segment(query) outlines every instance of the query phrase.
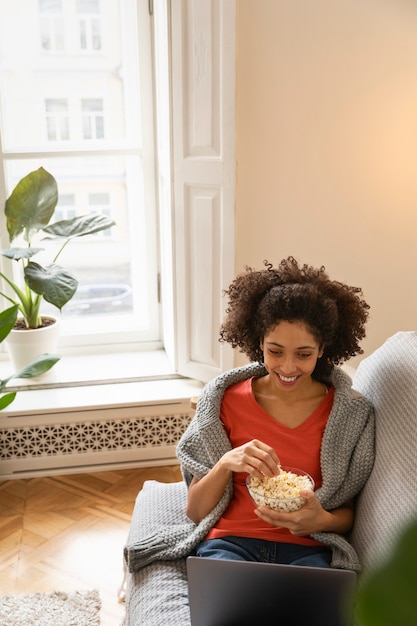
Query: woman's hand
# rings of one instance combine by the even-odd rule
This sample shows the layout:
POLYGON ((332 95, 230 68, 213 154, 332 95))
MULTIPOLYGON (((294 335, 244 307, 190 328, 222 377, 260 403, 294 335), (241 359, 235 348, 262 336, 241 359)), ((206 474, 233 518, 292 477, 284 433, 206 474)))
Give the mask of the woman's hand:
POLYGON ((353 503, 351 502, 331 511, 326 511, 321 505, 314 492, 309 490, 303 490, 299 493, 305 500, 303 507, 297 511, 288 513, 276 511, 266 506, 255 509, 255 513, 259 518, 273 526, 287 528, 293 536, 305 536, 320 532, 330 532, 345 533, 349 531, 353 522, 353 503))
POLYGON ((242 472, 247 473, 258 478, 262 478, 265 476, 272 477, 278 475, 280 471, 280 464, 278 456, 272 447, 256 439, 255 439, 229 451, 223 456, 221 461, 223 465, 233 472, 242 472))
POLYGON ((187 515, 190 519, 197 523, 207 515, 219 501, 233 472, 243 472, 261 478, 265 475, 272 476, 279 474, 279 460, 274 450, 268 445, 258 440, 253 440, 225 453, 207 474, 201 479, 194 477, 191 482, 188 492, 187 515))

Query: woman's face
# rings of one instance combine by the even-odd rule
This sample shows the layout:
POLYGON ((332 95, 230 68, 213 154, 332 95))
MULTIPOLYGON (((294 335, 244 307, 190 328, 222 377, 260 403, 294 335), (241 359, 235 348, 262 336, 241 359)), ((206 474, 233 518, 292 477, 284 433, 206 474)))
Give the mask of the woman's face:
POLYGON ((312 373, 316 367, 317 359, 323 354, 318 342, 308 330, 304 323, 296 321, 294 322, 282 321, 264 336, 261 346, 264 356, 264 364, 274 384, 281 390, 292 390, 300 388, 306 381, 310 382, 312 373))

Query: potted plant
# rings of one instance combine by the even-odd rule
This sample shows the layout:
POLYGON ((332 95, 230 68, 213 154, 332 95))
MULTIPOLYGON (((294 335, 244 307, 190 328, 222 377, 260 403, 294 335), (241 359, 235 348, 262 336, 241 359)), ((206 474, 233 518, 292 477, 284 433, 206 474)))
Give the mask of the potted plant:
POLYGON ((373 570, 359 589, 356 595, 356 611, 354 623, 363 626, 391 626, 395 624, 403 626, 414 626, 417 622, 417 605, 415 597, 415 591, 417 584, 417 519, 409 521, 399 535, 396 545, 385 560, 381 561, 373 570))
POLYGON ((0 277, 10 286, 13 295, 0 290, 0 294, 12 304, 17 305, 20 313, 14 329, 24 330, 42 329, 54 323, 54 319, 46 319, 39 313, 43 299, 60 310, 74 295, 77 289, 78 282, 74 275, 57 264, 57 260, 66 246, 72 239, 105 230, 114 225, 114 221, 100 214, 90 214, 50 223, 58 202, 58 189, 56 179, 41 166, 20 180, 5 203, 5 215, 10 243, 17 241, 20 246, 1 250, 0 254, 21 264, 22 270, 21 284, 12 280, 0 271, 0 277), (59 240, 59 248, 51 262, 43 266, 32 259, 44 249, 38 246, 42 239, 59 240))
MULTIPOLYGON (((16 391, 11 391, 3 393, 9 381, 14 378, 31 378, 39 376, 47 372, 59 360, 59 356, 48 354, 42 354, 26 366, 10 376, 4 379, 0 380, 0 393, 4 395, 0 395, 0 411, 6 408, 15 399, 16 391)), ((0 343, 4 341, 15 325, 18 313, 18 305, 13 305, 0 313, 0 343)))

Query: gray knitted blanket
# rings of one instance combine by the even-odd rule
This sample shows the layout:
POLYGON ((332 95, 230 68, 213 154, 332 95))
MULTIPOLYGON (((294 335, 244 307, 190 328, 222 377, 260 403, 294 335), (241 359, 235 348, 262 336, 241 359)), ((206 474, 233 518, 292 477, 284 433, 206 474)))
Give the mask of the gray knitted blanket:
MULTIPOLYGON (((335 390, 334 404, 324 433, 321 452, 321 462, 323 483, 316 493, 323 507, 328 510, 338 507, 359 493, 371 472, 374 460, 374 417, 372 407, 362 395, 352 389, 350 377, 339 368, 335 368, 332 380, 335 390)), ((189 485, 193 476, 203 477, 231 446, 219 419, 220 406, 224 392, 231 385, 251 377, 265 375, 266 371, 261 364, 251 364, 227 372, 209 382, 205 387, 199 399, 195 416, 178 444, 177 453, 180 461, 185 483, 189 485)), ((126 547, 125 554, 129 570, 134 571, 156 560, 172 560, 188 556, 204 538, 228 506, 233 493, 232 480, 230 480, 221 499, 213 510, 197 525, 181 514, 170 520, 166 519, 157 524, 133 544, 126 547)), ((359 560, 354 549, 343 536, 332 533, 316 533, 313 537, 331 548, 333 554, 332 567, 360 570, 359 560)), ((185 507, 185 502, 177 505, 185 507)))

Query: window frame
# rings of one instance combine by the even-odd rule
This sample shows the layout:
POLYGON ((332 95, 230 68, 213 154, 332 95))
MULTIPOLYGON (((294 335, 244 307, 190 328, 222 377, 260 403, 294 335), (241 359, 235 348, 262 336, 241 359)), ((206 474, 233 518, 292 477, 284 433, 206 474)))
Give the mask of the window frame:
MULTIPOLYGON (((231 347, 218 344, 218 329, 225 308, 222 293, 231 282, 234 272, 234 208, 235 46, 236 0, 190 0, 186 3, 182 0, 169 0, 165 3, 155 3, 158 17, 152 11, 153 2, 149 0, 149 8, 154 25, 159 20, 159 27, 168 29, 166 48, 153 58, 153 66, 143 69, 151 74, 156 67, 154 87, 157 93, 159 79, 169 94, 169 108, 161 107, 157 96, 157 153, 154 162, 151 157, 145 164, 145 174, 157 164, 159 212, 159 227, 161 272, 159 285, 162 301, 162 342, 150 342, 146 347, 151 350, 163 350, 168 355, 173 372, 205 382, 233 365, 233 352, 231 347), (220 85, 221 97, 217 103, 216 155, 209 154, 205 164, 201 154, 189 161, 184 139, 194 130, 186 123, 190 121, 188 106, 190 102, 198 103, 199 94, 193 93, 194 80, 189 71, 196 71, 196 60, 191 43, 199 38, 199 45, 207 45, 211 53, 208 62, 213 81, 220 85), (197 207, 190 205, 188 193, 191 187, 211 188, 217 189, 218 202, 208 206, 208 221, 213 226, 212 239, 216 244, 206 257, 210 271, 206 275, 193 271, 193 254, 207 243, 203 220, 197 223, 189 217, 197 207), (212 294, 212 307, 208 314, 208 326, 204 328, 205 339, 202 343, 194 331, 200 313, 207 302, 206 290, 212 294), (168 145, 160 141, 161 132, 169 136, 168 145), (197 176, 189 178, 190 171, 198 169, 197 176), (217 172, 214 181, 213 170, 217 172), (196 161, 201 167, 195 168, 196 161)), ((110 347, 103 335, 89 351, 89 356, 94 351, 116 352, 127 348, 130 352, 143 349, 137 342, 110 347)), ((5 183, 3 170, 0 166, 0 202, 5 196, 5 183)), ((209 107, 205 112, 206 122, 213 112, 209 107)), ((89 150, 91 155, 100 154, 100 148, 89 150)), ((157 40, 158 34, 153 30, 152 37, 157 40)), ((78 353, 82 356, 82 346, 78 353)))
MULTIPOLYGON (((128 349, 160 349, 162 345, 162 332, 160 324, 160 300, 158 294, 159 256, 159 244, 157 232, 157 204, 155 170, 154 103, 152 72, 153 49, 152 44, 152 21, 149 14, 147 0, 136 0, 136 22, 130 19, 129 28, 137 30, 138 45, 143 47, 134 61, 138 70, 141 82, 137 96, 132 102, 138 104, 136 109, 142 117, 142 121, 133 121, 135 128, 143 127, 139 131, 140 142, 136 145, 130 140, 131 134, 127 134, 126 141, 108 141, 104 147, 101 139, 92 139, 77 145, 76 141, 49 142, 37 145, 35 149, 27 149, 17 144, 5 150, 0 136, 0 201, 3 207, 7 195, 5 171, 8 163, 19 160, 36 159, 36 163, 50 159, 80 158, 123 158, 125 162, 126 176, 134 187, 139 187, 139 176, 132 171, 132 162, 140 164, 140 174, 143 185, 137 190, 141 193, 143 206, 154 208, 146 214, 145 225, 141 228, 143 241, 149 242, 154 252, 153 259, 147 256, 145 269, 139 271, 145 278, 149 295, 149 309, 146 313, 149 324, 149 330, 141 330, 139 317, 135 327, 133 314, 129 321, 114 316, 110 327, 107 320, 98 320, 98 328, 102 330, 96 332, 95 322, 85 318, 79 321, 67 320, 68 334, 61 333, 60 346, 64 351, 68 349, 98 349, 101 344, 119 350, 124 346, 128 349)), ((68 97, 66 117, 69 121, 71 139, 72 110, 76 101, 78 109, 80 130, 82 125, 82 98, 75 100, 68 97)), ((5 219, 2 213, 0 221, 0 233, 3 249, 9 246, 5 219)), ((138 235, 136 242, 131 236, 132 251, 138 258, 138 262, 142 263, 138 250, 140 240, 138 235)), ((12 273, 15 266, 2 257, 0 261, 6 273, 12 273)), ((129 2, 120 0, 123 16, 129 2)), ((130 207, 130 218, 137 219, 133 206, 127 202, 130 207)), ((138 273, 133 267, 132 282, 138 273)), ((79 239, 76 244, 82 246, 85 240, 79 239)), ((99 115, 105 116, 105 105, 99 115)), ((137 294, 136 303, 141 299, 137 294)), ((137 312, 142 315, 140 307, 137 312)), ((120 45, 126 46, 123 40, 120 45)))

